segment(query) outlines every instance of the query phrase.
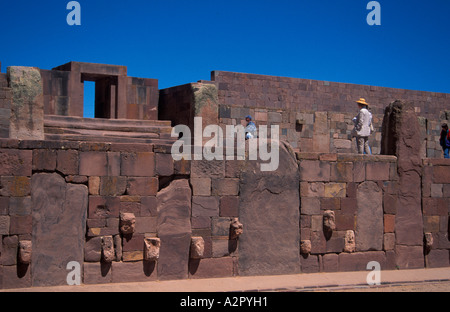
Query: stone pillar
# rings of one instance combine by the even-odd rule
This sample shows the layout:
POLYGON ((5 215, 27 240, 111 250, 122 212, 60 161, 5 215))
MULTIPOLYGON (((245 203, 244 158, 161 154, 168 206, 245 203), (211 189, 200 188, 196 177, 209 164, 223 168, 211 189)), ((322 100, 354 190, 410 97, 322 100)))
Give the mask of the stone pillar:
POLYGON ((33 175, 31 183, 32 213, 33 218, 32 245, 33 249, 31 262, 32 286, 67 285, 67 276, 69 272, 66 268, 69 262, 76 261, 82 266, 84 259, 84 249, 86 230, 86 216, 88 204, 88 188, 84 185, 66 183, 63 177, 56 173, 39 173, 33 175))
MULTIPOLYGON (((279 166, 277 170, 268 172, 260 171, 261 160, 254 161, 246 160, 241 172, 240 187, 239 220, 246 228, 239 237, 239 275, 247 276, 252 275, 295 274, 300 272, 300 236, 299 221, 300 213, 299 208, 300 204, 299 195, 299 173, 295 155, 286 143, 280 142, 279 153, 279 166)), ((271 144, 270 139, 267 144, 271 144)))
POLYGON ((159 254, 159 259, 157 263, 158 269, 158 278, 161 280, 180 279, 184 279, 188 278, 188 266, 190 254, 191 236, 191 223, 190 219, 191 213, 191 191, 188 180, 180 179, 172 182, 165 188, 158 192, 157 197, 157 209, 158 213, 157 226, 157 231, 161 246, 159 254))
POLYGON ((396 100, 385 109, 385 114, 383 122, 381 149, 382 154, 397 155, 397 171, 399 176, 396 209, 395 227, 396 245, 395 249, 398 268, 420 268, 424 266, 423 245, 423 224, 421 200, 421 180, 422 166, 421 151, 422 139, 419 123, 412 104, 396 100))
POLYGON ((7 68, 7 75, 12 94, 10 122, 10 138, 17 139, 44 140, 44 115, 43 92, 40 69, 31 67, 12 66, 7 68))

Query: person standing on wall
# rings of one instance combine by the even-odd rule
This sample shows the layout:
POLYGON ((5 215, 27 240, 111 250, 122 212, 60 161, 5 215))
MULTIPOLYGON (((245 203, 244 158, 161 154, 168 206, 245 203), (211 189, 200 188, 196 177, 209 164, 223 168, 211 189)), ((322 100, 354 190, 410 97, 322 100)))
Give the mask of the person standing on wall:
POLYGON ((440 144, 443 149, 444 154, 444 158, 450 158, 449 154, 450 146, 450 134, 449 129, 447 124, 442 124, 442 128, 440 136, 440 144))
POLYGON ((371 150, 369 146, 368 140, 370 135, 373 130, 372 119, 372 115, 368 109, 369 105, 364 98, 360 98, 357 102, 359 109, 359 113, 354 119, 354 123, 355 125, 354 130, 354 134, 356 138, 357 149, 359 154, 366 154, 371 155, 371 150))

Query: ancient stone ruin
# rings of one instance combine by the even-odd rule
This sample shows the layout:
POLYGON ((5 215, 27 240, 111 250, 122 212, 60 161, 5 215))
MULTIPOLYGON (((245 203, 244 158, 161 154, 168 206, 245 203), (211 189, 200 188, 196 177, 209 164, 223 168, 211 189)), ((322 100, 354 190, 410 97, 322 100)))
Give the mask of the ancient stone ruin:
POLYGON ((439 142, 440 124, 450 120, 450 94, 435 93, 291 78, 213 71, 210 79, 159 90, 157 79, 129 77, 125 66, 71 62, 49 70, 27 67, 8 67, 5 73, 0 73, 0 233, 1 241, 0 288, 14 288, 68 284, 68 276, 79 275, 82 284, 279 274, 365 270, 370 260, 379 262, 382 270, 443 267, 449 267, 450 160, 442 158, 439 142), (185 125, 194 131, 194 117, 202 117, 204 126, 215 123, 225 130, 227 126, 245 125, 245 115, 251 115, 257 125, 279 126, 279 165, 276 171, 261 171, 264 160, 245 158, 174 160, 171 153, 172 145, 179 138, 171 136, 173 126, 185 125), (354 101, 364 96, 371 105, 375 129, 369 140, 373 155, 358 155, 351 133, 357 109, 354 101), (84 81, 95 81, 95 118, 83 118, 84 81))

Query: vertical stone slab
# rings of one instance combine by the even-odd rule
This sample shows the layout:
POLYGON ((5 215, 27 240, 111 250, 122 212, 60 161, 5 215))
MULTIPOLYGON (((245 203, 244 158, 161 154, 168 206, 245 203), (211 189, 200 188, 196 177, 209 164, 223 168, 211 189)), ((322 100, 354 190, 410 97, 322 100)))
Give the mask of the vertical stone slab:
POLYGON ((300 204, 299 197, 299 177, 298 168, 295 156, 285 143, 280 143, 279 154, 279 166, 276 171, 268 172, 263 172, 259 170, 260 161, 252 161, 246 160, 241 173, 240 188, 239 220, 245 229, 239 237, 239 275, 249 276, 254 275, 291 274, 300 273, 300 259, 299 208, 300 204))
POLYGON ((7 75, 12 94, 10 122, 10 138, 19 139, 41 140, 44 139, 44 112, 43 89, 41 79, 41 75, 39 69, 30 67, 12 66, 7 68, 7 75))
POLYGON ((413 252, 423 246, 423 224, 421 198, 421 176, 422 170, 421 151, 422 137, 418 120, 412 104, 399 101, 395 101, 386 108, 383 123, 382 153, 393 155, 397 156, 398 161, 397 168, 398 175, 397 212, 395 220, 395 228, 396 246, 402 245, 402 248, 396 248, 397 265, 401 268, 414 268, 423 267, 424 263, 423 253, 413 252))
POLYGON ((191 224, 190 220, 191 212, 191 191, 188 180, 175 180, 157 194, 157 209, 158 213, 157 226, 157 232, 161 242, 158 264, 158 278, 161 280, 180 279, 184 279, 188 278, 188 268, 191 238, 191 224))
POLYGON ((376 183, 371 181, 367 181, 360 184, 357 189, 357 221, 355 237, 356 243, 356 251, 382 250, 384 229, 383 226, 383 196, 381 188, 376 183))
POLYGON ((32 277, 32 286, 65 285, 68 272, 66 268, 68 262, 76 261, 82 265, 84 257, 84 247, 86 227, 86 215, 88 203, 88 190, 86 186, 77 184, 67 184, 61 176, 55 173, 41 173, 33 175, 31 188, 33 225, 32 240, 33 249, 31 265, 32 277))

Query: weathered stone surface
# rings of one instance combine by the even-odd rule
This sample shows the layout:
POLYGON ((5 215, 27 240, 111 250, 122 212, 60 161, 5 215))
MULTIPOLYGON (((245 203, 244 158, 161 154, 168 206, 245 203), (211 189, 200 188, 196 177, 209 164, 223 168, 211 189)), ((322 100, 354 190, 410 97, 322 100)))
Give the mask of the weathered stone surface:
POLYGON ((238 218, 234 218, 231 223, 230 226, 230 239, 236 239, 241 235, 243 234, 243 224, 240 222, 239 222, 238 218))
POLYGON ((115 260, 114 240, 112 236, 103 236, 102 239, 102 260, 105 262, 111 262, 115 260))
POLYGON ((398 160, 397 170, 399 179, 398 184, 397 200, 396 204, 397 210, 395 222, 396 238, 396 243, 399 244, 413 246, 422 246, 423 242, 423 227, 421 197, 421 182, 422 166, 421 153, 422 135, 420 129, 419 123, 412 104, 399 101, 395 101, 386 108, 383 123, 383 135, 381 145, 381 154, 396 155, 398 160))
POLYGON ((326 210, 323 215, 323 230, 326 238, 328 239, 331 237, 332 233, 336 228, 335 217, 335 212, 331 210, 326 210))
POLYGON ((158 261, 158 276, 160 280, 188 278, 188 271, 189 254, 191 239, 191 224, 190 220, 191 214, 191 190, 189 186, 188 180, 181 179, 172 181, 167 187, 158 192, 156 198, 158 215, 157 226, 158 236, 161 240, 160 257, 158 261))
POLYGON ((383 220, 382 191, 376 183, 371 181, 367 181, 359 184, 357 191, 357 215, 356 238, 356 249, 359 251, 378 250, 382 250, 383 236, 383 220))
POLYGON ((31 194, 33 211, 33 222, 32 243, 33 249, 31 265, 33 286, 62 285, 66 284, 66 277, 68 273, 66 269, 67 263, 71 261, 83 262, 83 253, 86 229, 86 215, 88 203, 88 188, 83 185, 67 184, 59 174, 40 173, 33 175, 32 180, 31 194))
POLYGON ((7 74, 12 94, 10 124, 10 138, 28 140, 44 140, 44 115, 43 92, 40 71, 38 68, 16 66, 12 66, 7 68, 7 74))
POLYGON ((407 269, 424 268, 424 263, 423 246, 411 246, 399 245, 397 244, 395 248, 396 258, 396 264, 399 269, 407 269))
POLYGON ((356 249, 355 235, 353 230, 349 230, 347 231, 346 231, 344 239, 344 252, 351 253, 355 251, 356 249))
POLYGON ((202 259, 204 256, 205 246, 205 242, 203 238, 204 237, 199 236, 197 237, 192 237, 191 239, 190 254, 190 258, 193 259, 202 259))
POLYGON ((32 170, 32 151, 27 150, 7 149, 0 149, 0 175, 5 176, 31 176, 32 170))
POLYGON ((154 237, 147 237, 145 238, 144 239, 144 259, 147 261, 155 261, 159 259, 161 243, 161 239, 154 237))
POLYGON ((311 241, 309 240, 301 240, 300 245, 300 253, 303 255, 307 255, 311 253, 311 241))
POLYGON ((32 242, 29 240, 22 240, 20 241, 19 242, 19 251, 18 258, 20 263, 24 264, 28 264, 31 262, 32 248, 32 242))
POLYGON ((134 213, 124 212, 123 214, 121 211, 120 216, 120 230, 122 234, 126 235, 131 234, 133 234, 135 230, 136 218, 134 213))
POLYGON ((299 204, 299 184, 298 169, 295 155, 285 143, 281 142, 279 146, 279 166, 277 170, 270 172, 263 172, 259 170, 260 161, 246 161, 241 173, 240 188, 240 204, 239 219, 245 226, 245 231, 239 238, 239 275, 278 274, 300 273, 299 261, 300 253, 299 204))
POLYGON ((424 236, 424 249, 426 253, 429 253, 431 250, 433 246, 433 238, 432 233, 425 233, 424 236))

